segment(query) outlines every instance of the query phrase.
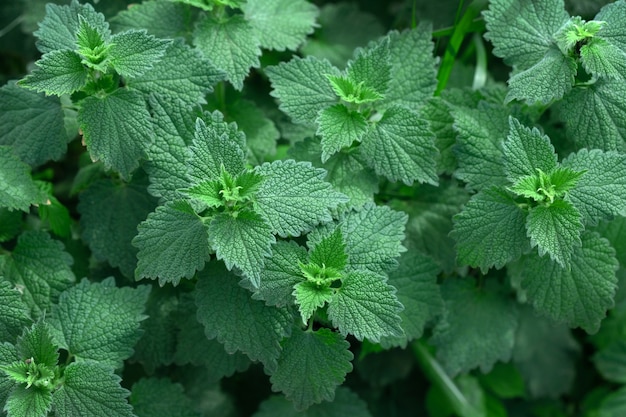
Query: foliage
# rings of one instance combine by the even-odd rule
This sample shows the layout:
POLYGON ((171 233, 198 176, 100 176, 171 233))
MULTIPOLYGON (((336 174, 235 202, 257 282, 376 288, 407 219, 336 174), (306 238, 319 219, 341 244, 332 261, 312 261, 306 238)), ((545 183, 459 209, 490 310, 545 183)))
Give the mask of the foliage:
POLYGON ((626 0, 566 3, 562 0, 443 1, 434 15, 418 1, 340 3, 321 0, 216 0, 72 1, 7 0, 0 7, 3 69, 0 99, 0 412, 10 417, 122 416, 129 417, 418 415, 471 417, 622 416, 626 399, 626 273, 626 0))

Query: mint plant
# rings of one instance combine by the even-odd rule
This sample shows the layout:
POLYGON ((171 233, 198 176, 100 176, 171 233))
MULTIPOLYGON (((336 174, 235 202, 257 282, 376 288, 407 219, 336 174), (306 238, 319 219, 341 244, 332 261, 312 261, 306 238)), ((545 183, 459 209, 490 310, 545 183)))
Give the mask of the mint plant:
POLYGON ((623 416, 626 336, 623 283, 626 260, 626 159, 625 148, 626 1, 575 2, 560 0, 439 2, 435 15, 424 2, 337 2, 298 0, 184 0, 23 2, 11 0, 0 6, 2 70, 0 110, 0 414, 10 417, 85 416, 140 417, 414 415, 473 417, 623 416))

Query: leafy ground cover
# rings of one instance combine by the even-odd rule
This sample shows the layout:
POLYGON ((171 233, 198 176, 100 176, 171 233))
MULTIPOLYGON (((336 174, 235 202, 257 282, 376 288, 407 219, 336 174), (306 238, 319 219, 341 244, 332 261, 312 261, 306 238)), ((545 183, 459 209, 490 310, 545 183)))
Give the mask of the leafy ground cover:
POLYGON ((144 417, 254 416, 619 417, 626 415, 626 273, 626 2, 540 0, 341 2, 298 0, 208 0, 80 1, 7 0, 0 5, 0 406, 9 417, 81 416, 144 417))

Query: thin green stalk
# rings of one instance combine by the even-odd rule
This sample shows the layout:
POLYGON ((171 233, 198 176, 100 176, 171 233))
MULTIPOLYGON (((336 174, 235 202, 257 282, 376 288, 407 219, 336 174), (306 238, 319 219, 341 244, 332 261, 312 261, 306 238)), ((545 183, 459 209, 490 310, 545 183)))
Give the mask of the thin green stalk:
POLYGON ((18 25, 25 19, 25 15, 20 15, 12 21, 0 31, 0 37, 4 36, 5 35, 18 25))
POLYGON ((488 72, 487 69, 487 60, 488 62, 487 54, 483 39, 478 33, 474 33, 472 39, 475 47, 476 57, 476 68, 475 70, 472 88, 475 90, 482 88, 486 84, 488 72))

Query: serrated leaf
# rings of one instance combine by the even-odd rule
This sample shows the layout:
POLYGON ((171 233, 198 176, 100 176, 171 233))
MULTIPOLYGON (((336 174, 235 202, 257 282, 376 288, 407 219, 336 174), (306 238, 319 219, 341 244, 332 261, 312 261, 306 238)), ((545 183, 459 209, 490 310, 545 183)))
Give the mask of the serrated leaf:
POLYGON ((347 261, 346 248, 340 228, 337 228, 334 232, 317 243, 311 248, 309 261, 318 265, 336 269, 336 270, 341 271, 345 268, 347 261))
POLYGON ((363 115, 357 111, 352 111, 342 104, 336 104, 336 105, 323 109, 319 114, 317 121, 318 127, 317 134, 322 137, 321 143, 322 151, 322 161, 326 162, 331 156, 339 151, 343 148, 348 147, 355 141, 360 141, 368 129, 368 125, 363 115))
POLYGON ((571 155, 563 161, 563 166, 579 171, 586 170, 585 174, 579 179, 575 187, 568 192, 567 198, 582 214, 584 223, 592 225, 603 219, 609 219, 624 212, 626 208, 626 155, 615 152, 604 152, 598 149, 590 150, 584 149, 571 155))
POLYGON ((64 115, 59 98, 34 92, 17 86, 15 82, 9 82, 0 89, 0 145, 10 145, 14 148, 14 152, 25 162, 32 165, 39 165, 50 160, 57 160, 66 152, 68 138, 68 134, 65 128, 63 119, 64 115))
POLYGON ((359 340, 367 339, 373 342, 379 342, 383 336, 401 336, 403 331, 400 325, 401 319, 399 315, 403 307, 395 295, 396 290, 385 281, 387 277, 365 270, 347 272, 342 279, 341 286, 329 304, 328 309, 328 315, 334 326, 338 327, 340 332, 345 335, 351 334, 359 340))
POLYGON ((358 49, 353 60, 349 61, 346 70, 347 77, 353 82, 373 91, 379 96, 384 97, 391 77, 391 69, 389 45, 389 38, 386 37, 381 40, 365 48, 358 49))
POLYGON ((502 144, 508 135, 509 125, 509 111, 506 107, 481 101, 476 108, 459 108, 451 110, 454 118, 454 128, 457 133, 457 144, 454 152, 458 160, 459 167, 454 174, 459 179, 466 182, 471 189, 481 190, 496 185, 506 185, 506 179, 504 163, 502 159, 502 144))
POLYGON ((243 88, 243 82, 252 67, 256 68, 260 66, 259 58, 261 54, 260 41, 253 26, 241 15, 234 15, 228 18, 218 20, 211 16, 207 15, 197 23, 193 36, 193 43, 215 66, 226 73, 226 77, 238 91, 243 88))
POLYGON ((531 255, 524 261, 522 287, 526 292, 528 299, 538 311, 556 321, 565 323, 571 327, 580 327, 589 333, 595 333, 598 329, 607 309, 613 306, 613 299, 616 289, 617 279, 615 275, 617 264, 614 250, 605 239, 592 232, 584 232, 581 236, 582 246, 575 247, 570 264, 571 268, 565 269, 549 258, 531 255))
POLYGON ((180 99, 189 105, 204 103, 206 94, 212 91, 215 84, 225 78, 224 73, 216 68, 214 64, 201 56, 199 52, 186 45, 182 40, 176 40, 168 46, 163 57, 142 75, 127 81, 127 86, 138 90, 147 95, 151 93, 161 94, 168 97, 180 99))
POLYGON ((77 46, 77 34, 82 19, 91 27, 106 35, 104 40, 108 40, 110 33, 108 23, 106 23, 104 15, 95 11, 91 4, 81 4, 76 0, 72 0, 69 5, 46 4, 46 15, 42 22, 39 23, 39 29, 33 33, 38 38, 37 43, 37 47, 43 54, 56 50, 75 50, 77 46))
POLYGON ((166 39, 185 37, 192 31, 192 24, 198 10, 178 2, 174 2, 167 0, 160 0, 156 1, 151 1, 139 4, 135 4, 130 8, 121 11, 111 19, 111 26, 119 32, 135 29, 140 30, 144 29, 149 33, 159 38, 166 39))
POLYGON ((6 207, 11 210, 21 210, 27 212, 32 204, 40 204, 46 202, 46 196, 32 179, 30 173, 30 167, 19 159, 10 146, 0 146, 0 207, 6 207))
POLYGON ((183 386, 166 378, 142 378, 132 386, 129 401, 133 408, 133 412, 138 417, 197 417, 199 414, 194 411, 195 406, 191 399, 185 395, 183 386))
POLYGON ((271 256, 271 247, 276 241, 268 224, 257 214, 251 211, 245 210, 234 215, 223 213, 214 217, 208 227, 209 242, 216 253, 218 259, 223 260, 229 270, 236 266, 251 282, 254 287, 258 287, 261 279, 260 273, 266 257, 271 256))
POLYGON ((130 30, 115 35, 110 39, 111 45, 107 55, 110 63, 118 74, 124 77, 135 77, 140 76, 148 70, 153 68, 154 64, 162 58, 167 48, 171 41, 167 40, 159 39, 147 34, 145 30, 130 30))
POLYGON ((84 87, 87 82, 87 71, 82 63, 82 59, 76 52, 67 50, 57 50, 43 55, 41 59, 36 62, 37 67, 28 75, 23 79, 18 82, 20 86, 50 95, 57 95, 70 94, 84 87))
POLYGON ((626 94, 626 84, 621 81, 600 79, 591 86, 577 87, 567 94, 560 103, 556 106, 561 119, 565 122, 568 134, 575 142, 577 147, 599 148, 607 151, 612 150, 623 150, 625 146, 626 134, 626 105, 622 99, 626 94))
POLYGON ((501 286, 491 281, 487 282, 486 288, 478 288, 474 280, 470 278, 462 279, 446 280, 441 289, 444 300, 446 311, 443 318, 436 326, 430 341, 437 349, 437 357, 447 372, 453 376, 479 367, 483 373, 488 373, 497 361, 507 362, 511 357, 515 339, 515 333, 518 323, 517 305, 506 294, 501 286))
POLYGON ((99 283, 91 283, 85 279, 61 295, 59 302, 52 310, 51 319, 52 332, 60 347, 66 350, 80 362, 94 361, 112 368, 120 367, 123 361, 132 355, 133 347, 141 335, 140 322, 147 317, 143 314, 150 290, 150 286, 140 286, 136 288, 124 287, 116 287, 114 279, 110 277, 99 283))
POLYGON ((303 281, 294 285, 293 297, 295 298, 295 302, 298 307, 303 323, 306 325, 311 317, 317 309, 322 307, 331 300, 334 294, 334 290, 328 285, 323 284, 319 285, 314 282, 308 281, 303 281))
POLYGON ((559 166, 549 174, 550 183, 553 185, 555 194, 558 196, 562 196, 576 186, 580 178, 586 174, 587 170, 583 170, 577 171, 570 168, 559 166))
POLYGON ((304 410, 314 404, 324 401, 332 401, 335 396, 335 389, 343 383, 346 374, 351 372, 353 355, 349 350, 350 345, 342 336, 328 329, 323 328, 316 331, 308 331, 294 330, 289 338, 283 343, 283 351, 279 359, 277 368, 270 378, 273 390, 283 392, 288 400, 292 401, 296 410, 304 410))
POLYGON ((295 57, 288 62, 283 62, 276 66, 266 68, 266 72, 271 82, 273 89, 271 95, 279 100, 279 108, 288 115, 297 123, 314 124, 319 112, 325 108, 337 103, 338 99, 327 77, 328 75, 339 76, 340 72, 325 59, 321 60, 313 57, 303 59, 295 57))
POLYGON ((27 306, 22 300, 20 292, 4 278, 0 277, 0 342, 13 342, 21 335, 23 330, 28 324, 32 322, 27 306))
POLYGON ((69 363, 64 372, 64 384, 53 395, 53 400, 55 415, 67 416, 72 415, 105 415, 109 417, 135 417, 132 411, 132 407, 128 404, 126 398, 130 392, 120 386, 121 378, 113 373, 113 369, 106 365, 92 361, 69 363))
POLYGON ((397 289, 396 296, 404 308, 399 314, 402 320, 401 326, 405 334, 399 338, 387 337, 381 339, 381 345, 386 348, 394 346, 406 347, 409 342, 422 336, 426 325, 438 315, 443 313, 444 304, 440 291, 440 287, 437 283, 437 275, 441 270, 433 260, 417 251, 404 253, 399 259, 399 268, 389 273, 388 283, 397 289))
POLYGON ((139 166, 139 159, 144 157, 146 148, 150 146, 154 136, 151 120, 143 97, 138 92, 125 88, 121 88, 104 97, 94 96, 87 97, 83 102, 78 114, 78 121, 83 134, 83 138, 93 159, 98 159, 102 161, 107 169, 113 169, 119 172, 123 178, 128 179, 133 171, 139 166), (123 119, 119 116, 123 114, 123 119))
POLYGON ((593 75, 603 77, 619 80, 623 80, 626 72, 626 53, 622 50, 599 37, 595 37, 580 48, 580 58, 585 71, 593 75))
POLYGON ((65 251, 62 243, 53 239, 44 232, 29 231, 23 233, 19 236, 17 245, 4 263, 0 265, 3 269, 0 273, 17 288, 22 292, 23 301, 28 306, 32 318, 36 319, 43 315, 58 299, 59 295, 73 284, 75 278, 70 266, 73 261, 71 256, 65 251))
POLYGON ((552 46, 548 50, 543 58, 531 67, 512 76, 508 82, 510 88, 505 101, 509 102, 516 99, 526 101, 530 104, 538 103, 543 104, 547 104, 555 100, 560 99, 572 88, 577 71, 577 64, 574 58, 563 55, 556 46, 552 46))
POLYGON ((305 39, 307 35, 311 34, 316 26, 316 18, 319 12, 315 5, 305 0, 249 0, 241 6, 245 17, 250 23, 259 39, 260 47, 282 51, 286 49, 295 50, 305 39))
POLYGON ((593 361, 597 369, 604 378, 610 381, 620 383, 626 383, 626 378, 625 374, 626 370, 626 341, 621 340, 612 343, 601 350, 597 351, 593 357, 593 361))
POLYGON ((23 385, 18 385, 11 392, 4 407, 4 411, 6 411, 8 416, 31 417, 46 417, 52 407, 52 395, 49 389, 32 386, 28 388, 23 385))
POLYGON ((112 267, 119 267, 125 276, 132 277, 137 264, 137 248, 132 245, 132 240, 137 234, 137 226, 156 208, 156 200, 146 192, 146 179, 127 183, 117 183, 111 180, 101 180, 93 184, 80 195, 80 199, 77 209, 81 216, 82 237, 88 244, 95 257, 100 260, 107 260, 112 267))
POLYGON ((389 48, 389 61, 391 65, 391 76, 385 96, 382 102, 385 107, 390 107, 398 105, 413 109, 421 107, 426 103, 426 99, 432 96, 437 85, 436 74, 436 60, 433 54, 432 29, 429 24, 421 23, 415 28, 401 32, 392 31, 389 36, 390 41, 389 48))
POLYGON ((252 360, 260 360, 269 372, 275 369, 278 358, 281 352, 280 341, 290 334, 294 316, 286 309, 266 306, 263 302, 250 299, 251 293, 238 285, 238 277, 226 270, 222 264, 213 261, 201 275, 196 286, 196 303, 198 307, 197 318, 204 326, 206 336, 210 339, 216 338, 219 342, 223 344, 226 351, 231 354, 237 351, 244 353, 252 360))
POLYGON ((599 417, 619 417, 623 415, 626 411, 626 386, 611 393, 604 398, 600 404, 597 410, 599 417))
POLYGON ((552 259, 561 265, 562 267, 567 268, 576 247, 580 246, 580 234, 584 229, 580 212, 570 203, 564 200, 558 200, 549 205, 540 205, 530 210, 526 219, 526 229, 531 241, 531 246, 538 246, 539 256, 544 256, 547 252, 552 259))
MULTIPOLYGON (((0 372, 0 404, 4 404, 6 400, 11 392, 18 384, 5 372, 0 372)), ((20 360, 17 354, 13 345, 7 342, 3 343, 0 343, 0 364, 11 364, 16 362, 20 360)))
POLYGON ((402 181, 409 185, 415 181, 428 183, 436 185, 438 181, 436 170, 437 149, 434 145, 434 136, 430 130, 427 122, 415 113, 403 107, 395 106, 388 109, 377 123, 372 126, 362 139, 362 148, 369 165, 373 167, 378 175, 383 176, 392 181, 402 181))
POLYGON ((177 285, 181 278, 191 279, 197 270, 201 270, 210 255, 207 229, 202 220, 194 211, 190 204, 183 201, 179 201, 160 206, 152 213, 148 215, 147 219, 138 226, 138 234, 131 243, 139 249, 137 256, 138 260, 135 276, 138 279, 143 278, 158 279, 161 286, 168 282, 177 285))
POLYGON ((510 117, 509 122, 510 128, 507 140, 502 143, 506 175, 512 183, 519 178, 524 176, 537 174, 538 170, 547 173, 552 171, 557 165, 557 156, 548 136, 542 134, 535 128, 531 129, 521 124, 517 119, 510 117))
POLYGON ((457 242, 458 261, 474 267, 479 267, 484 273, 491 267, 502 268, 505 264, 518 258, 530 248, 526 230, 526 212, 520 208, 509 194, 501 189, 494 187, 474 195, 459 214, 454 216, 454 228, 451 234, 457 242))
POLYGON ((272 232, 283 237, 290 236, 298 236, 304 232, 308 232, 318 223, 331 220, 330 210, 347 201, 347 197, 331 188, 330 184, 323 180, 326 174, 325 170, 314 168, 310 163, 287 160, 264 164, 255 168, 256 173, 265 177, 254 199, 254 209, 267 223, 270 227, 272 232))
POLYGON ((626 10, 621 2, 613 2, 615 3, 605 5, 597 14, 594 19, 597 21, 606 22, 597 36, 607 40, 612 44, 615 45, 623 51, 626 51, 626 37, 622 28, 623 23, 626 16, 626 10))
POLYGON ((17 340, 15 345, 18 356, 22 359, 30 359, 38 365, 42 365, 52 369, 57 365, 59 355, 57 346, 53 341, 51 333, 46 322, 39 321, 29 328, 25 329, 23 334, 17 340))
POLYGON ((283 396, 273 396, 261 403, 259 410, 253 417, 274 417, 278 416, 285 417, 343 417, 347 416, 356 417, 371 417, 367 404, 354 393, 347 388, 342 386, 337 388, 333 402, 323 402, 319 404, 315 404, 305 410, 300 411, 295 409, 292 403, 283 396))
POLYGON ((527 68, 540 61, 553 43, 553 36, 570 17, 565 10, 563 0, 532 0, 521 2, 514 0, 491 0, 489 10, 483 13, 488 31, 484 36, 494 44, 494 54, 504 59, 509 65, 527 68))

